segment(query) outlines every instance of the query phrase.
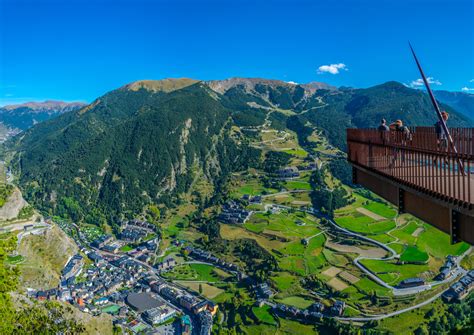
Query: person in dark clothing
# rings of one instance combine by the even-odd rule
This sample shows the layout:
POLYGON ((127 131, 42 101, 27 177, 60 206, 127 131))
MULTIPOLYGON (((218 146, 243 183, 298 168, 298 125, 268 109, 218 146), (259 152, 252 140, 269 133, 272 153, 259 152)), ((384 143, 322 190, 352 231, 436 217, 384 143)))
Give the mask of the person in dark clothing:
POLYGON ((390 130, 386 123, 386 121, 383 117, 381 120, 381 122, 377 129, 380 133, 380 137, 383 143, 385 143, 389 141, 389 132, 390 130))
MULTIPOLYGON (((435 130, 437 138, 437 141, 438 151, 443 152, 447 152, 448 150, 448 137, 442 125, 442 123, 440 120, 435 123, 435 130)), ((441 114, 443 119, 446 125, 449 118, 449 114, 445 111, 442 111, 441 114)), ((444 158, 444 163, 448 165, 448 161, 447 158, 444 158)), ((433 159, 433 163, 437 164, 437 158, 433 159)))
MULTIPOLYGON (((438 120, 435 124, 435 132, 436 130, 438 149, 441 151, 447 151, 448 145, 448 138, 442 126, 442 122, 438 120)), ((441 114, 443 119, 446 124, 449 118, 449 114, 445 111, 444 110, 441 114)))
POLYGON ((411 139, 411 134, 409 128, 403 125, 403 122, 400 120, 396 120, 394 123, 390 124, 390 130, 392 130, 396 132, 396 133, 400 133, 403 135, 401 136, 397 136, 400 141, 401 139, 401 144, 406 144, 406 141, 411 139))
MULTIPOLYGON (((392 131, 393 141, 396 144, 405 146, 408 143, 406 142, 411 140, 411 134, 409 128, 403 125, 403 122, 400 120, 396 120, 394 123, 390 124, 390 130, 392 131)), ((399 151, 401 151, 401 163, 405 163, 405 151, 401 150, 394 147, 393 150, 393 154, 392 161, 389 165, 390 169, 394 166, 397 159, 399 155, 399 151)))
POLYGON ((379 131, 388 131, 390 130, 386 123, 386 120, 385 119, 381 119, 381 122, 378 128, 379 131))

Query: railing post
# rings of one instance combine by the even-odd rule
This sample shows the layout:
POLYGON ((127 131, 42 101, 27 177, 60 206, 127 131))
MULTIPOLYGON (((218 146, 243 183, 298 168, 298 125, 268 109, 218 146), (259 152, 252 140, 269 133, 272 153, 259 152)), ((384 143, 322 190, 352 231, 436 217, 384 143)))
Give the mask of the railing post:
POLYGON ((460 224, 459 219, 459 212, 454 209, 450 209, 450 216, 451 240, 451 244, 455 244, 459 242, 458 237, 459 228, 460 224))
MULTIPOLYGON (((406 139, 403 133, 394 131, 386 132, 380 132, 375 129, 347 129, 347 140, 348 160, 355 164, 359 164, 377 172, 390 176, 402 185, 408 185, 426 193, 434 192, 439 197, 449 202, 464 202, 463 206, 471 205, 470 160, 474 159, 474 134, 472 129, 452 129, 453 140, 459 149, 458 153, 454 153, 451 146, 445 147, 437 144, 437 136, 433 127, 418 127, 412 129, 412 138, 406 139)), ((357 176, 354 170, 353 182, 357 184, 357 176)), ((403 198, 400 203, 403 212, 403 198)))
POLYGON ((404 196, 405 192, 404 189, 403 189, 399 187, 398 190, 398 209, 399 213, 404 213, 405 211, 404 196))
POLYGON ((373 149, 372 142, 370 139, 368 142, 369 149, 368 160, 368 167, 372 168, 373 166, 372 162, 373 154, 373 149))

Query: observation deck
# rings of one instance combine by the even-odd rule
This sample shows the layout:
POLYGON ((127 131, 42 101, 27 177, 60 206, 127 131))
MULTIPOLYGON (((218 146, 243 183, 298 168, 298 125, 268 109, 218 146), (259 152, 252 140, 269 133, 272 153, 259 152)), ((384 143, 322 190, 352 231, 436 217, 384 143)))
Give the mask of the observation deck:
POLYGON ((353 182, 364 186, 397 206, 400 212, 407 212, 451 235, 452 244, 463 240, 474 245, 474 128, 449 128, 457 153, 450 146, 444 147, 439 145, 434 127, 410 127, 411 136, 407 136, 403 133, 394 131, 382 132, 376 129, 347 129, 348 161, 353 165, 353 182))

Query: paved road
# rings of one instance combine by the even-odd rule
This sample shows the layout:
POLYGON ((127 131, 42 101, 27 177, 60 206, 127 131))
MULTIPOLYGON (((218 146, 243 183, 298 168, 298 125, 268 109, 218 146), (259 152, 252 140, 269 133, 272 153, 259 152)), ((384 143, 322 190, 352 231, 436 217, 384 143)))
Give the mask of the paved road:
POLYGON ((309 243, 311 239, 320 235, 324 233, 325 232, 324 230, 320 232, 307 238, 306 239, 305 237, 306 243, 309 243))
POLYGON ((25 222, 21 222, 13 224, 2 226, 1 225, 0 230, 5 231, 13 231, 20 230, 24 229, 24 226, 32 225, 34 229, 35 228, 40 226, 44 226, 49 225, 43 221, 38 223, 33 223, 30 221, 23 221, 25 222))
POLYGON ((31 234, 31 235, 35 235, 43 232, 46 230, 52 229, 50 228, 53 226, 49 225, 36 225, 32 230, 26 231, 21 231, 17 236, 17 247, 19 247, 23 237, 24 237, 31 234))
MULTIPOLYGON (((362 317, 335 317, 327 315, 323 315, 324 318, 334 318, 340 321, 366 322, 369 321, 379 320, 391 317, 405 313, 418 308, 422 307, 431 303, 440 297, 447 289, 420 303, 403 309, 388 313, 382 314, 371 315, 367 315, 362 317)), ((270 301, 265 300, 264 303, 269 306, 272 307, 276 306, 276 304, 270 301)))
POLYGON ((325 103, 324 105, 313 107, 303 111, 299 113, 299 115, 304 114, 308 112, 316 109, 320 109, 328 106, 330 104, 325 103))
MULTIPOLYGON (((370 238, 351 231, 341 227, 330 218, 326 217, 331 225, 338 230, 343 232, 346 234, 376 245, 389 252, 390 254, 388 257, 374 258, 359 256, 354 259, 354 264, 365 273, 373 280, 384 287, 391 290, 395 296, 413 295, 430 289, 435 286, 451 282, 461 275, 465 272, 459 265, 459 264, 463 257, 469 253, 469 250, 465 253, 457 258, 458 268, 452 276, 442 281, 434 281, 421 286, 406 288, 400 288, 394 287, 388 284, 381 279, 374 273, 361 264, 359 260, 365 259, 369 259, 386 261, 393 259, 398 255, 396 251, 387 245, 370 238)), ((292 207, 274 204, 265 204, 264 207, 266 212, 270 207, 276 207, 286 209, 290 209, 292 207)), ((296 209, 314 215, 319 214, 309 210, 296 209)))
POLYGON ((277 193, 261 195, 262 198, 266 198, 276 196, 288 194, 295 193, 307 193, 311 191, 309 190, 291 190, 287 191, 282 191, 277 193))
POLYGON ((446 279, 441 281, 434 281, 430 282, 425 285, 409 288, 399 288, 391 286, 382 280, 374 273, 361 264, 359 261, 363 259, 383 260, 384 261, 392 259, 399 255, 391 248, 380 242, 347 230, 337 225, 333 220, 328 220, 332 225, 338 229, 348 234, 375 244, 390 252, 391 256, 383 258, 374 258, 359 256, 354 259, 354 264, 371 278, 382 286, 392 290, 393 294, 396 296, 413 295, 430 289, 435 286, 448 283, 453 281, 460 276, 462 276, 466 271, 459 266, 460 261, 470 252, 471 248, 462 255, 457 258, 457 268, 453 275, 446 279))
POLYGON ((372 315, 364 317, 336 317, 336 319, 343 321, 359 321, 363 322, 368 321, 379 320, 395 316, 427 305, 439 298, 447 289, 435 295, 427 300, 415 305, 396 311, 389 313, 377 315, 372 315))

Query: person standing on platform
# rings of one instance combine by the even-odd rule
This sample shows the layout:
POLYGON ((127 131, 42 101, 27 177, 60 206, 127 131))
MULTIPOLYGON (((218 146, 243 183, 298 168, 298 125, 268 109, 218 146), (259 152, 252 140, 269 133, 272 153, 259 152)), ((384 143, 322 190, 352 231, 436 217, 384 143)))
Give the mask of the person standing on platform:
MULTIPOLYGON (((448 137, 442 125, 442 123, 440 120, 435 123, 435 130, 437 138, 437 143, 438 151, 443 153, 447 153, 448 149, 448 137)), ((444 121, 446 125, 449 118, 449 114, 445 111, 442 111, 441 114, 444 121)), ((448 161, 447 157, 444 157, 444 163, 448 165, 448 161)), ((437 157, 432 161, 436 164, 438 159, 437 157)))
MULTIPOLYGON (((410 131, 408 127, 404 126, 402 120, 396 120, 394 123, 390 124, 390 129, 392 132, 393 139, 393 143, 400 146, 406 146, 408 141, 411 141, 412 136, 410 131)), ((405 163, 405 151, 402 149, 394 147, 393 150, 393 154, 392 161, 389 165, 390 168, 394 167, 396 161, 399 155, 399 152, 401 152, 401 163, 405 163)))
POLYGON ((386 120, 385 119, 381 119, 381 122, 378 128, 379 131, 384 132, 388 131, 390 130, 386 123, 386 120))
MULTIPOLYGON (((448 140, 447 135, 443 127, 442 126, 442 122, 438 120, 435 124, 435 129, 437 137, 438 150, 441 151, 446 152, 448 148, 448 140)), ((449 114, 445 111, 444 110, 441 114, 444 121, 446 125, 449 118, 449 114)))

